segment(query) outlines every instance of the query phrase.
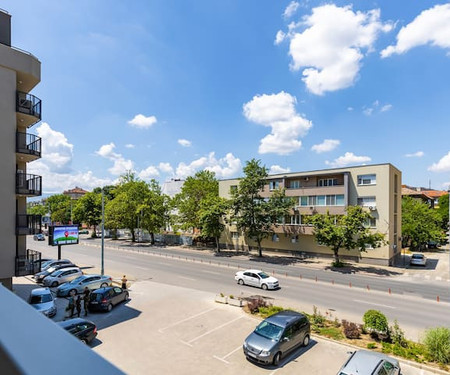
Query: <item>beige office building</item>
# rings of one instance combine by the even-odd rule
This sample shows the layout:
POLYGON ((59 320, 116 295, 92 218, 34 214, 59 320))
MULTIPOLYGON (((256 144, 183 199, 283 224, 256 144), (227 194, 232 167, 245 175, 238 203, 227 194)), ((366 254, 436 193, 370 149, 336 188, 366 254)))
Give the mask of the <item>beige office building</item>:
MULTIPOLYGON (((262 197, 269 197, 273 189, 284 188, 287 196, 294 198, 296 205, 289 215, 284 218, 283 222, 273 229, 274 234, 262 242, 263 251, 267 250, 285 252, 292 254, 304 254, 308 256, 332 257, 332 251, 328 247, 317 244, 313 232, 313 227, 303 224, 306 216, 318 213, 345 214, 347 205, 360 205, 371 213, 372 219, 366 224, 375 231, 385 234, 386 245, 375 249, 370 249, 360 254, 356 249, 352 250, 340 249, 341 257, 364 263, 384 265, 391 265, 400 258, 401 242, 401 172, 390 164, 379 164, 353 167, 271 175, 267 178, 267 184, 261 193, 262 197)), ((246 238, 232 224, 227 226, 221 237, 221 247, 230 249, 251 250, 256 250, 256 243, 246 238)), ((230 189, 239 184, 239 179, 232 179, 219 181, 219 195, 226 198, 230 198, 230 189)))
POLYGON ((0 11, 0 124, 1 128, 0 147, 0 168, 2 172, 2 178, 0 184, 0 198, 1 202, 0 219, 0 283, 11 289, 13 276, 33 273, 33 262, 40 254, 31 250, 27 250, 26 235, 40 233, 41 220, 40 216, 27 215, 26 203, 29 196, 41 196, 41 177, 27 173, 27 163, 37 159, 41 157, 41 138, 28 132, 29 128, 41 120, 41 100, 29 93, 40 81, 40 61, 31 54, 11 46, 11 17, 6 11, 0 11))

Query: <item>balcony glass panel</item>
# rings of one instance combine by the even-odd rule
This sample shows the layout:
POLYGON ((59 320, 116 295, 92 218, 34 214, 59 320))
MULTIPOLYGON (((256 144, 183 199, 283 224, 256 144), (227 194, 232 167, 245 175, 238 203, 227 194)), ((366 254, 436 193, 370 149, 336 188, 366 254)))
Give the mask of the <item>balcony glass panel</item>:
POLYGON ((36 121, 33 123, 35 123, 41 120, 41 100, 35 96, 30 94, 18 91, 16 98, 16 111, 21 113, 35 117, 36 121))

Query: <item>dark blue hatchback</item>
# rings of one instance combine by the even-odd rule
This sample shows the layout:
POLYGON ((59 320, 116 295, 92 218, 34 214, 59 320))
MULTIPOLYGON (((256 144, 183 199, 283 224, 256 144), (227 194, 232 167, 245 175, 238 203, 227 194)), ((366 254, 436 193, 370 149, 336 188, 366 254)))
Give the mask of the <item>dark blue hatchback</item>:
POLYGON ((100 311, 98 310, 107 311, 111 311, 114 306, 124 301, 128 300, 129 295, 128 291, 123 289, 119 287, 104 287, 91 292, 90 296, 90 300, 88 306, 89 311, 100 311))

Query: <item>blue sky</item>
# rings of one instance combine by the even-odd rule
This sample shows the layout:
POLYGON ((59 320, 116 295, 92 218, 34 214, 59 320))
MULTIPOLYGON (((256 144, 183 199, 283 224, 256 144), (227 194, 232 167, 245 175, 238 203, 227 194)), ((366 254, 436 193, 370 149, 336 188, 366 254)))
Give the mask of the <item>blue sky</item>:
POLYGON ((171 178, 184 178, 204 168, 215 171, 218 178, 239 177, 247 160, 258 158, 274 173, 294 172, 363 164, 391 163, 402 171, 404 184, 445 189, 450 183, 450 68, 450 4, 443 1, 420 1, 400 0, 345 2, 263 0, 229 1, 194 0, 77 1, 9 0, 0 5, 12 15, 12 44, 37 56, 42 63, 42 82, 31 92, 43 100, 43 121, 30 130, 43 137, 44 157, 30 164, 28 171, 42 175, 44 192, 51 193, 78 186, 88 189, 113 182, 127 170, 134 170, 144 181, 154 178, 162 182, 171 178))

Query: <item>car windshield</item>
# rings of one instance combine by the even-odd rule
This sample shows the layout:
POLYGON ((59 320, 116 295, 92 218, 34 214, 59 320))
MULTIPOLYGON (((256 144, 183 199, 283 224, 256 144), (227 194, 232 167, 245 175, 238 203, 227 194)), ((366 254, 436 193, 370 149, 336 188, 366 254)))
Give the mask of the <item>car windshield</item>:
POLYGON ((269 278, 270 276, 264 272, 259 272, 258 275, 263 279, 269 278))
POLYGON ((283 328, 274 324, 270 323, 266 321, 261 322, 256 328, 254 332, 259 335, 268 339, 277 341, 280 338, 283 331, 283 328))
POLYGON ((39 304, 49 302, 53 301, 52 300, 52 298, 50 294, 43 294, 41 295, 35 295, 31 296, 30 303, 31 304, 39 304))
POLYGON ((412 257, 412 258, 417 259, 422 259, 423 257, 423 255, 421 254, 414 254, 412 257))
POLYGON ((81 276, 80 276, 69 282, 69 284, 76 284, 83 280, 86 277, 83 275, 81 276))
POLYGON ((90 296, 90 301, 94 301, 101 302, 102 298, 103 300, 103 295, 99 293, 92 293, 90 296))

